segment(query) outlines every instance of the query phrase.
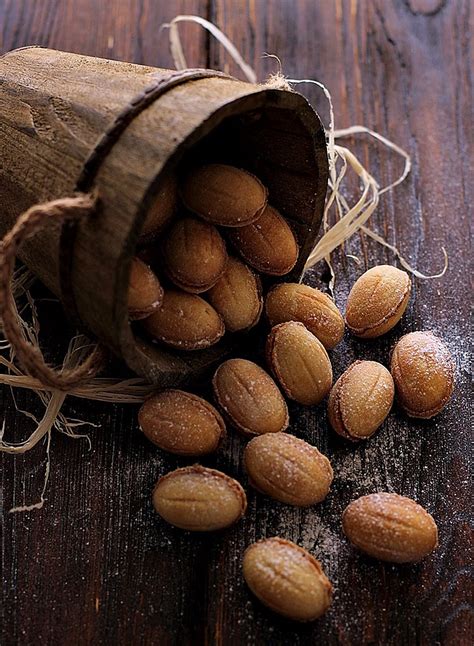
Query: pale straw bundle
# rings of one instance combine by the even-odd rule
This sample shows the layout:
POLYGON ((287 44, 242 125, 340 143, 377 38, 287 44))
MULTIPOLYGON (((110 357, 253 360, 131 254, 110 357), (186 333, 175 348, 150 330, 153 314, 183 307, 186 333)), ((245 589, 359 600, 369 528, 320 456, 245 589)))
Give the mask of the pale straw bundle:
MULTIPOLYGON (((347 240, 355 233, 360 230, 391 250, 398 258, 402 266, 418 278, 437 278, 442 276, 447 268, 447 252, 442 248, 445 262, 441 272, 431 275, 426 275, 416 270, 402 257, 397 248, 369 229, 365 225, 379 203, 380 196, 404 181, 411 169, 411 157, 405 150, 381 135, 366 127, 357 125, 339 130, 335 129, 333 101, 329 91, 321 82, 311 79, 291 79, 283 76, 280 63, 280 71, 272 76, 263 84, 268 87, 291 90, 295 86, 301 84, 313 84, 322 90, 329 104, 330 122, 327 131, 327 142, 330 174, 329 181, 329 191, 326 202, 323 219, 323 235, 311 253, 305 265, 306 270, 322 260, 326 261, 331 271, 331 280, 329 288, 332 293, 335 278, 331 263, 330 254, 347 240), (377 182, 348 148, 336 144, 334 140, 356 134, 368 134, 405 159, 404 167, 400 176, 393 182, 387 186, 380 188, 377 182), (349 167, 356 173, 362 185, 360 197, 353 206, 349 206, 341 191, 341 185, 349 167), (334 207, 336 211, 336 222, 330 227, 329 214, 334 207)), ((198 24, 208 31, 224 48, 241 70, 248 82, 257 83, 256 73, 250 65, 246 63, 234 45, 215 25, 200 17, 191 15, 180 15, 161 27, 169 29, 170 49, 176 69, 186 69, 188 65, 184 53, 179 33, 179 23, 189 22, 198 24)), ((273 56, 279 62, 278 57, 273 56)))

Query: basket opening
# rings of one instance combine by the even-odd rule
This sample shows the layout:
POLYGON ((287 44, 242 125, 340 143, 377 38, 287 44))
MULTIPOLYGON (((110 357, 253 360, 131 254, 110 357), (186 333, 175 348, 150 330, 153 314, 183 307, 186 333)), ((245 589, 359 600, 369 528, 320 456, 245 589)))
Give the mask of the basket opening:
MULTIPOLYGON (((176 172, 179 179, 190 167, 200 164, 215 162, 230 164, 251 171, 266 185, 269 191, 269 203, 277 208, 286 219, 296 234, 300 248, 298 263, 289 275, 279 278, 266 276, 263 281, 265 289, 276 280, 299 280, 308 253, 319 229, 327 182, 327 163, 324 132, 317 116, 300 95, 273 90, 266 90, 254 95, 248 96, 222 108, 183 144, 162 168, 144 202, 144 211, 137 227, 135 242, 146 213, 146 205, 151 204, 162 173, 176 172), (282 94, 286 100, 282 106, 282 94)), ((217 344, 207 349, 184 352, 153 342, 144 335, 138 322, 130 326, 127 321, 126 333, 134 335, 134 356, 125 357, 128 363, 138 371, 147 374, 151 381, 157 381, 161 386, 178 385, 199 379, 219 360, 236 350, 245 351, 246 339, 254 332, 226 334, 217 344)))

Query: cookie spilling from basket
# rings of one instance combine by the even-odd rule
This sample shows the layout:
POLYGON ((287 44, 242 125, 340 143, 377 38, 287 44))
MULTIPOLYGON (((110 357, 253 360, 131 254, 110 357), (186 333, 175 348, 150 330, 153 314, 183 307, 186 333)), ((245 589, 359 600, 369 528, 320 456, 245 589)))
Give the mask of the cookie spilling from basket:
MULTIPOLYGON (((373 267, 360 276, 350 291, 344 318, 332 299, 318 289, 295 282, 274 282, 292 271, 298 258, 298 242, 289 224, 268 201, 268 189, 251 173, 228 165, 213 163, 191 169, 180 182, 171 177, 164 182, 162 208, 156 203, 147 218, 132 267, 128 301, 130 318, 151 341, 185 352, 196 352, 219 342, 222 337, 250 330, 263 318, 259 331, 266 339, 264 360, 260 361, 259 344, 246 343, 245 349, 258 363, 238 356, 219 363, 212 380, 214 405, 196 394, 174 389, 162 389, 145 401, 139 413, 139 426, 147 438, 162 450, 183 457, 200 457, 220 449, 230 427, 248 441, 242 456, 249 486, 265 496, 291 506, 306 507, 321 503, 331 492, 334 474, 330 460, 312 445, 292 434, 287 398, 309 407, 327 400, 327 418, 334 432, 352 443, 367 441, 385 423, 397 395, 401 409, 412 417, 431 418, 445 408, 454 387, 454 366, 447 346, 431 332, 413 332, 402 337, 394 347, 390 370, 377 361, 359 360, 351 364, 335 382, 329 353, 342 340, 346 326, 355 337, 374 340, 393 329, 405 313, 411 296, 411 282, 408 273, 387 265, 373 267)), ((320 617, 331 604, 333 586, 312 554, 284 538, 274 536, 250 545, 243 558, 243 575, 251 591, 274 611, 301 622, 320 617)), ((379 492, 351 501, 342 518, 343 532, 353 545, 370 556, 396 563, 418 562, 438 546, 437 526, 431 515, 411 499, 389 492, 379 492)), ((164 520, 178 528, 196 532, 219 531, 239 521, 247 510, 247 496, 241 484, 225 473, 199 465, 181 467, 162 476, 156 484, 152 499, 155 510, 164 520)))

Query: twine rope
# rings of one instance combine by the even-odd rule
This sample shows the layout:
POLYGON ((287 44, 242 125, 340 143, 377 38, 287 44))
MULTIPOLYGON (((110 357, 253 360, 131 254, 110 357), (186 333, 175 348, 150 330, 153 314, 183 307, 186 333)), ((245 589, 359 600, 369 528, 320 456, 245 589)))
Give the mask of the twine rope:
POLYGON ((82 384, 99 373, 105 363, 105 351, 100 345, 96 345, 87 357, 77 366, 57 371, 47 364, 39 347, 31 343, 26 337, 15 302, 12 289, 12 280, 17 253, 24 241, 31 237, 49 223, 58 226, 66 221, 77 220, 89 216, 94 210, 97 203, 97 194, 93 192, 58 199, 31 207, 21 215, 0 243, 0 316, 3 326, 3 333, 10 344, 19 362, 27 374, 36 379, 51 390, 68 391, 82 384))

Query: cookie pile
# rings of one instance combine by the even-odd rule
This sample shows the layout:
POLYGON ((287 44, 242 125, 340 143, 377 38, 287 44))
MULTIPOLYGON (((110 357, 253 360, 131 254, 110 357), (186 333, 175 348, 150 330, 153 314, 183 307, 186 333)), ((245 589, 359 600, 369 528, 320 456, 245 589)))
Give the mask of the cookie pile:
MULTIPOLYGON (((289 505, 306 507, 320 503, 329 494, 334 475, 329 459, 311 444, 292 435, 286 398, 310 407, 327 399, 329 425, 350 443, 369 439, 381 426, 391 411, 395 395, 407 416, 429 418, 443 410, 454 388, 454 365, 447 346, 431 332, 419 331, 402 336, 393 350, 390 369, 375 361, 357 360, 334 382, 329 352, 341 341, 346 326, 353 335, 369 340, 387 333, 401 320, 410 299, 411 283, 407 273, 387 264, 371 268, 358 279, 350 291, 344 319, 332 299, 314 287, 290 282, 273 285, 264 295, 259 274, 283 276, 292 270, 298 258, 298 243, 286 220, 268 202, 268 191, 255 176, 231 166, 212 164, 190 171, 179 188, 174 178, 163 183, 160 206, 152 207, 143 229, 141 257, 133 260, 129 294, 129 314, 154 341, 185 351, 195 351, 217 342, 226 333, 233 334, 254 327, 263 314, 267 327, 264 365, 236 357, 219 364, 212 379, 213 404, 195 394, 175 389, 160 390, 145 401, 139 413, 139 426, 148 439, 163 450, 182 456, 203 456, 219 449, 230 427, 249 440, 242 455, 249 485, 262 494, 289 505), (175 218, 178 203, 184 214, 175 218)), ((250 588, 260 600, 275 611, 296 620, 307 621, 319 617, 330 605, 332 588, 318 561, 304 549, 281 537, 272 537, 249 546, 243 558, 243 574, 250 588)), ((342 525, 349 542, 373 557, 398 563, 418 561, 437 546, 437 527, 432 517, 416 502, 393 493, 378 492, 351 502, 343 514, 342 525)), ((188 531, 215 531, 232 525, 245 514, 248 499, 240 483, 223 472, 197 465, 177 469, 159 478, 153 493, 153 506, 163 519, 175 526, 188 531)))

